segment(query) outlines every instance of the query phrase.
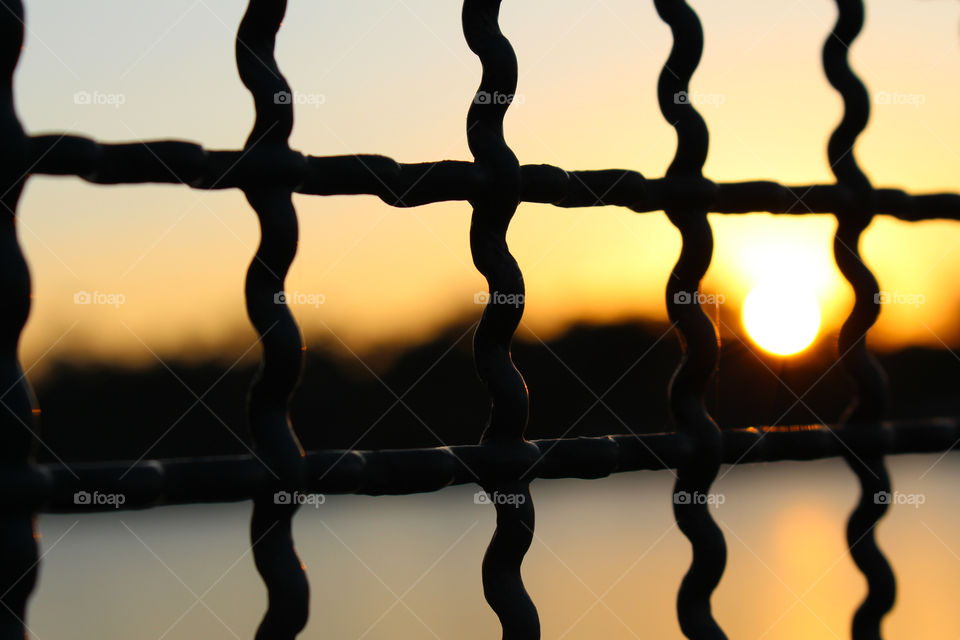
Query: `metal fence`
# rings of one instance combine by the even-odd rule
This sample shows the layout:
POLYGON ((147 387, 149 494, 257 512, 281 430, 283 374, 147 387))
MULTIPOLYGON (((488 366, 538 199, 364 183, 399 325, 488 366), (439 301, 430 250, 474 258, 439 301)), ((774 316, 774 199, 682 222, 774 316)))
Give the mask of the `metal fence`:
POLYGON ((951 450, 960 438, 960 422, 951 418, 895 423, 884 422, 885 376, 868 352, 864 337, 879 315, 878 284, 858 253, 861 234, 876 214, 907 220, 960 219, 960 194, 909 195, 897 189, 875 189, 858 166, 853 147, 869 116, 867 90, 848 65, 848 49, 860 32, 864 19, 862 0, 837 0, 839 17, 822 50, 827 80, 843 96, 844 116, 829 140, 827 152, 836 183, 787 186, 771 182, 714 183, 701 175, 709 144, 706 124, 684 95, 702 53, 703 35, 697 14, 682 0, 655 0, 656 10, 672 31, 674 43, 656 87, 661 111, 678 135, 677 153, 664 178, 651 179, 631 170, 567 171, 550 165, 520 165, 503 136, 503 119, 510 102, 489 97, 515 93, 518 69, 514 51, 498 27, 499 0, 463 0, 462 24, 466 42, 482 63, 482 80, 467 114, 467 138, 474 160, 403 164, 379 155, 308 157, 288 148, 293 112, 288 86, 274 60, 275 38, 285 11, 285 0, 250 0, 236 42, 237 69, 256 104, 256 122, 242 150, 214 151, 180 140, 107 145, 72 135, 27 136, 13 107, 12 77, 24 38, 23 7, 20 0, 0 0, 0 140, 0 196, 5 212, 0 223, 0 444, 0 639, 24 638, 26 605, 37 579, 36 512, 111 510, 117 505, 78 504, 75 493, 91 490, 125 495, 124 510, 171 504, 254 499, 251 533, 255 563, 266 585, 269 605, 255 636, 260 639, 295 638, 308 621, 308 580, 294 549, 290 524, 298 505, 275 497, 283 492, 409 494, 465 483, 525 499, 496 503, 497 527, 482 564, 483 593, 502 623, 504 640, 527 640, 540 637, 538 612, 525 590, 519 568, 533 537, 534 509, 528 486, 533 478, 595 478, 638 469, 677 469, 673 508, 677 523, 692 545, 693 559, 676 598, 680 626, 686 637, 702 640, 726 637, 712 616, 710 598, 725 569, 725 538, 702 501, 677 498, 707 493, 721 464, 842 456, 859 478, 862 494, 846 528, 850 552, 870 587, 852 622, 854 640, 879 639, 881 621, 895 601, 895 578, 876 542, 873 529, 888 507, 876 494, 891 491, 884 454, 951 450), (196 459, 143 460, 135 464, 36 465, 30 456, 38 432, 38 410, 17 358, 17 344, 30 308, 30 276, 16 237, 16 206, 27 178, 36 174, 78 176, 95 184, 180 183, 199 189, 241 188, 259 220, 263 238, 246 275, 246 311, 263 342, 261 367, 249 391, 248 413, 254 444, 252 455, 196 459), (403 450, 303 452, 288 418, 288 403, 302 369, 302 336, 286 305, 274 303, 296 251, 298 230, 291 194, 371 194, 398 208, 459 199, 473 205, 470 244, 475 266, 487 278, 491 295, 474 338, 475 366, 491 397, 490 419, 478 445, 403 450), (684 356, 670 384, 669 403, 674 429, 667 433, 533 441, 524 440, 529 402, 525 382, 510 358, 510 344, 523 312, 524 280, 504 238, 519 202, 550 203, 559 207, 622 206, 638 213, 663 210, 682 235, 682 251, 666 287, 667 311, 681 338, 684 356), (832 213, 839 221, 833 246, 837 265, 855 292, 855 304, 839 335, 838 360, 856 383, 856 396, 841 424, 719 430, 703 406, 704 389, 718 362, 717 330, 697 304, 680 304, 684 293, 694 297, 712 258, 713 241, 707 212, 735 214, 759 211, 780 214, 832 213))

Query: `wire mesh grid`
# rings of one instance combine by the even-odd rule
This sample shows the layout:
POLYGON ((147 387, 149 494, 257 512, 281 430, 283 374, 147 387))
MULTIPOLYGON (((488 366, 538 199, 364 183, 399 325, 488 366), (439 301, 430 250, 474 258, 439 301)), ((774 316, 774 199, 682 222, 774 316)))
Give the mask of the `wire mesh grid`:
POLYGON ((118 505, 83 504, 74 497, 88 488, 126 496, 122 509, 195 502, 254 500, 251 533, 255 563, 266 585, 269 603, 256 638, 295 638, 308 622, 309 586, 295 549, 290 525, 298 507, 289 492, 384 495, 426 492, 466 482, 519 499, 496 502, 496 531, 483 560, 482 575, 485 597, 501 621, 504 640, 527 640, 540 637, 539 617, 520 576, 521 562, 533 539, 534 508, 529 485, 533 478, 596 478, 639 469, 677 469, 672 508, 678 525, 692 545, 693 559, 676 598, 680 628, 689 639, 726 638, 712 615, 710 598, 724 571, 727 552, 723 536, 704 502, 684 498, 707 493, 721 465, 842 456, 859 478, 862 493, 846 529, 851 555, 868 582, 868 594, 853 616, 852 637, 857 640, 880 638, 880 623, 895 601, 895 577, 874 539, 874 528, 889 505, 876 497, 892 490, 882 457, 886 454, 951 450, 960 438, 960 423, 953 418, 884 422, 885 376, 868 351, 864 337, 879 315, 878 283, 858 253, 861 235, 876 214, 905 220, 960 219, 960 194, 914 194, 873 187, 858 165, 853 148, 869 117, 869 94, 848 63, 848 51, 864 24, 862 0, 837 0, 838 19, 822 50, 826 78, 843 99, 844 116, 829 139, 827 154, 836 183, 788 186, 766 181, 715 183, 701 174, 708 150, 708 130, 686 92, 703 50, 703 33, 696 12, 683 0, 653 0, 659 15, 672 31, 673 46, 656 87, 660 110, 677 134, 676 154, 664 178, 649 178, 631 170, 567 171, 550 165, 521 165, 504 138, 503 120, 510 103, 490 96, 515 94, 518 62, 498 23, 500 0, 463 0, 462 22, 465 40, 482 64, 482 78, 467 115, 467 138, 474 162, 446 161, 404 165, 380 155, 305 156, 287 146, 294 117, 290 89, 275 61, 273 45, 287 6, 284 0, 250 0, 237 34, 236 59, 240 78, 255 101, 255 124, 242 150, 215 151, 181 140, 108 145, 73 135, 26 136, 14 111, 12 76, 20 55, 25 27, 21 0, 0 0, 0 62, 4 68, 0 93, 0 183, 4 213, 0 233, 0 387, 7 390, 0 400, 0 547, 0 638, 24 638, 27 602, 37 581, 39 558, 33 526, 36 512, 112 510, 118 505), (262 342, 262 364, 248 395, 248 416, 254 442, 252 455, 62 466, 33 464, 31 452, 39 430, 35 401, 18 360, 17 345, 30 308, 30 276, 16 236, 16 207, 27 178, 37 174, 77 176, 97 184, 180 183, 198 189, 241 189, 259 219, 262 240, 246 276, 247 313, 262 342), (302 368, 303 341, 287 305, 276 303, 297 248, 298 231, 292 193, 320 195, 371 194, 398 208, 459 199, 473 205, 470 244, 475 266, 488 281, 490 296, 474 338, 475 366, 490 395, 492 412, 478 445, 403 450, 327 450, 304 452, 291 426, 287 408, 302 368), (668 389, 673 432, 530 441, 523 438, 529 410, 526 385, 510 356, 511 341, 523 314, 524 278, 506 243, 507 228, 520 202, 548 203, 560 207, 622 206, 635 212, 664 211, 683 237, 681 253, 666 286, 666 310, 681 339, 684 355, 668 389), (838 222, 834 245, 836 263, 855 292, 855 303, 840 333, 837 359, 856 383, 856 395, 840 424, 719 430, 704 406, 703 394, 719 358, 716 329, 694 300, 711 259, 714 244, 707 213, 833 214, 838 222))

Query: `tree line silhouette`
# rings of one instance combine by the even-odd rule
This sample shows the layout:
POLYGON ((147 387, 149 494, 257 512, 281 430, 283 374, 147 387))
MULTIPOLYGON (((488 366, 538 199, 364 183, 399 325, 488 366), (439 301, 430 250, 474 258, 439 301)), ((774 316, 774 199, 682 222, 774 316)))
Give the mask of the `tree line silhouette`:
MULTIPOLYGON (((133 367, 96 363, 60 362, 37 383, 44 446, 38 447, 37 459, 49 462, 58 457, 66 461, 152 458, 245 453, 251 441, 243 410, 246 391, 257 365, 254 361, 232 368, 214 361, 202 363, 168 362, 166 366, 133 367)), ((332 350, 319 336, 309 341, 302 381, 290 407, 293 424, 305 448, 402 448, 477 443, 489 410, 489 399, 473 368, 469 325, 456 323, 424 343, 403 348, 374 368, 332 350)), ((618 324, 576 326, 548 341, 517 338, 512 353, 531 393, 528 439, 669 431, 666 391, 681 354, 676 334, 664 324, 629 320, 618 324)), ((825 336, 800 355, 785 358, 764 354, 744 336, 725 331, 718 368, 706 396, 707 407, 722 428, 837 421, 848 402, 853 389, 840 367, 835 365, 835 336, 825 336)), ((891 381, 890 418, 960 415, 960 398, 955 390, 960 374, 960 361, 947 350, 912 348, 878 356, 891 381)))

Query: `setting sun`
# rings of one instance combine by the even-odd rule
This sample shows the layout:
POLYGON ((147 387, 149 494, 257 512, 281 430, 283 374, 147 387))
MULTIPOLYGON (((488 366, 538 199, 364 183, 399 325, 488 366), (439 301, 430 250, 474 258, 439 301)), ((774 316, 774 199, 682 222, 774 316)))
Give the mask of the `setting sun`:
POLYGON ((787 285, 781 282, 769 281, 758 285, 752 289, 745 299, 742 312, 744 325, 751 338, 764 350, 780 355, 789 355, 799 352, 808 346, 816 336, 820 325, 820 309, 815 295, 808 289, 802 286, 787 285))

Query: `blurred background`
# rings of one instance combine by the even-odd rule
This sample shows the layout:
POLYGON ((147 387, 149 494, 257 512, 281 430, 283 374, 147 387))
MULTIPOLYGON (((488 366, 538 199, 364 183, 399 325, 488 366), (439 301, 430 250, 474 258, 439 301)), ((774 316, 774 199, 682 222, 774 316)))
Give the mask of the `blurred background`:
MULTIPOLYGON (((243 304, 243 276, 259 239, 256 220, 239 191, 199 192, 180 186, 98 187, 74 178, 33 177, 20 203, 20 238, 33 272, 33 307, 20 352, 43 409, 41 461, 242 453, 250 445, 241 401, 260 352, 243 304)), ((301 225, 301 247, 286 288, 308 346, 304 381, 292 407, 295 427, 306 448, 427 446, 476 442, 486 420, 487 398, 471 367, 470 340, 486 285, 472 265, 468 246, 469 204, 451 202, 400 211, 371 196, 295 198, 301 225)), ((665 394, 680 348, 666 318, 663 290, 679 251, 679 235, 662 213, 636 214, 612 207, 572 210, 523 203, 507 237, 526 280, 526 310, 513 354, 532 392, 529 438, 654 431, 668 429, 665 394)), ((181 138, 215 149, 239 149, 253 124, 253 102, 235 74, 234 37, 246 3, 239 0, 102 1, 94 3, 26 1, 27 39, 15 79, 16 107, 28 133, 71 132, 109 141, 181 138)), ((314 155, 380 153, 404 162, 470 158, 463 123, 481 68, 462 40, 459 5, 428 0, 290 1, 277 44, 277 61, 295 93, 293 148, 314 155)), ((141 514, 42 517, 46 559, 30 622, 37 637, 248 637, 265 601, 246 550, 247 505, 163 509, 141 514), (193 601, 231 565, 230 579, 213 585, 209 608, 193 601)), ((711 215, 717 246, 704 286, 704 308, 717 324, 724 347, 706 402, 721 427, 835 421, 849 400, 850 387, 834 363, 836 335, 853 297, 832 261, 832 216, 775 217, 711 215)), ((655 85, 672 40, 650 2, 557 0, 532 11, 529 3, 504 3, 500 20, 520 59, 518 93, 506 116, 506 138, 522 163, 549 163, 568 169, 630 168, 660 178, 673 156, 676 138, 656 104, 655 85)), ((315 585, 310 638, 332 629, 334 637, 464 637, 459 619, 480 639, 498 633, 479 591, 479 559, 494 522, 464 488, 410 498, 331 498, 320 511, 299 515, 298 541, 315 585), (432 577, 365 633, 384 609, 367 599, 381 574, 398 596, 428 568, 432 577), (465 537, 441 564, 431 565, 462 533, 465 537)), ((837 15, 827 0, 692 2, 705 28, 705 50, 689 94, 711 130, 706 176, 718 181, 769 179, 790 185, 832 182, 824 145, 842 115, 842 101, 823 78, 819 53, 837 15)), ((540 528, 525 571, 548 637, 680 637, 671 603, 690 554, 685 539, 671 526, 667 472, 593 482, 536 482, 540 528), (564 632, 650 545, 656 546, 608 598, 564 632)), ((732 470, 716 487, 732 495, 717 511, 732 555, 714 606, 730 637, 843 637, 864 586, 844 551, 843 522, 856 497, 855 482, 838 461, 732 470)), ((871 121, 857 146, 858 159, 875 185, 917 192, 956 191, 960 131, 955 123, 960 67, 960 6, 951 0, 868 2, 866 27, 850 54, 873 99, 871 121)), ((861 250, 883 289, 882 314, 869 339, 892 379, 891 416, 957 415, 957 327, 960 226, 945 222, 902 223, 877 218, 864 236, 861 250)), ((901 598, 888 623, 889 637, 956 638, 957 612, 942 595, 960 590, 953 456, 912 456, 892 463, 895 487, 928 497, 921 508, 898 506, 879 531, 901 581, 901 598)))

